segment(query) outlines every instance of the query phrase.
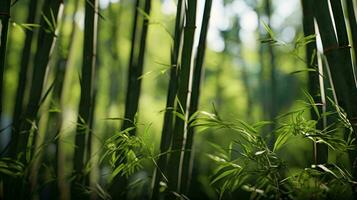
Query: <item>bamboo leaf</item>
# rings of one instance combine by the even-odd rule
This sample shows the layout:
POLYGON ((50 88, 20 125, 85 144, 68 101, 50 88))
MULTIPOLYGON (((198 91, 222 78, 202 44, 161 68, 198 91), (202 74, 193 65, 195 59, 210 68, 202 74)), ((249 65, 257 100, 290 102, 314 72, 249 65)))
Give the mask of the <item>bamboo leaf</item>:
POLYGON ((273 152, 274 150, 274 152, 281 148, 286 142, 288 139, 290 135, 290 133, 288 132, 284 132, 280 134, 276 140, 274 144, 273 152))
POLYGON ((267 24, 262 20, 261 19, 261 24, 262 24, 264 28, 267 32, 272 40, 275 40, 273 39, 274 37, 274 33, 270 27, 267 25, 269 24, 267 24))
POLYGON ((312 96, 305 90, 303 90, 303 92, 305 96, 308 100, 314 111, 316 115, 320 118, 320 114, 315 102, 312 96))
POLYGON ((210 184, 212 185, 217 182, 234 173, 238 170, 236 169, 233 169, 225 171, 219 175, 213 180, 212 180, 210 184))
POLYGON ((317 166, 317 167, 328 173, 332 175, 336 178, 338 178, 338 176, 332 171, 325 166, 321 164, 320 164, 318 165, 317 166))
POLYGON ((309 68, 305 68, 307 69, 296 70, 292 72, 289 73, 292 74, 290 75, 299 73, 304 72, 317 72, 317 70, 315 69, 309 68))
POLYGON ((258 156, 263 154, 267 151, 266 150, 263 150, 255 152, 254 156, 255 155, 258 156))

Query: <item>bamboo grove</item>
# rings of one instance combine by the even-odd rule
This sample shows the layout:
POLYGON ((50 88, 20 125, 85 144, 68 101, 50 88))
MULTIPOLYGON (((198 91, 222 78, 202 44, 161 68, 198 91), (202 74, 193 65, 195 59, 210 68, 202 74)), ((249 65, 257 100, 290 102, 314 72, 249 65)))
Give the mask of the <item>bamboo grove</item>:
POLYGON ((81 0, 0 0, 0 199, 9 200, 20 199, 166 199, 357 199, 357 49, 357 2, 353 0, 291 0, 291 6, 281 0, 81 0))

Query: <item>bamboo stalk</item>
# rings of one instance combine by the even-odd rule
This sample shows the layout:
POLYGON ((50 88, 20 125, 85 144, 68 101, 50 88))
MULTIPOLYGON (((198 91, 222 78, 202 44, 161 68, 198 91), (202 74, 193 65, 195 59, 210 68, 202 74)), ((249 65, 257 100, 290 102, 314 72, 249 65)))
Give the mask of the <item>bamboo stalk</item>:
POLYGON ((1 37, 0 40, 0 120, 2 115, 3 97, 3 83, 4 79, 5 61, 6 50, 7 40, 8 29, 10 14, 10 8, 11 0, 2 0, 0 3, 0 25, 1 23, 0 30, 1 37))
POLYGON ((108 41, 110 52, 112 60, 112 66, 110 70, 111 71, 110 76, 110 83, 109 92, 110 96, 107 108, 110 108, 112 104, 114 104, 119 98, 120 103, 124 98, 123 92, 124 88, 123 86, 124 81, 123 74, 123 66, 122 66, 119 54, 119 49, 117 45, 120 43, 120 38, 118 34, 121 30, 120 24, 123 17, 124 5, 125 3, 124 0, 120 2, 118 12, 114 8, 113 3, 110 3, 109 8, 109 14, 113 20, 110 29, 111 36, 108 41))
MULTIPOLYGON (((339 61, 340 66, 330 65, 332 76, 333 82, 335 86, 338 102, 342 108, 344 108, 351 123, 355 133, 357 132, 357 104, 356 106, 357 99, 356 80, 354 76, 353 77, 354 73, 349 41, 343 8, 342 7, 341 0, 330 0, 331 5, 336 28, 338 44, 337 43, 338 51, 338 55, 336 55, 336 58, 330 58, 335 60, 339 55, 339 59, 344 59, 339 61), (336 77, 336 71, 341 72, 342 71, 341 77, 336 77), (336 83, 337 81, 341 81, 343 80, 347 81, 344 83, 336 83)), ((352 174, 355 179, 357 176, 357 150, 352 150, 348 152, 351 164, 352 174)), ((355 197, 357 194, 357 186, 353 186, 355 197)), ((328 60, 329 55, 326 55, 328 60)), ((333 54, 334 52, 330 53, 333 54)))
POLYGON ((186 19, 186 23, 184 29, 184 34, 182 51, 181 64, 179 67, 179 81, 177 97, 178 105, 176 111, 178 113, 175 118, 175 127, 173 136, 172 140, 171 153, 168 163, 168 167, 170 170, 168 173, 169 187, 170 191, 180 192, 181 178, 182 173, 183 151, 185 146, 185 142, 187 131, 188 107, 189 103, 188 99, 189 93, 189 84, 192 59, 192 54, 196 24, 196 11, 197 1, 187 1, 186 19), (182 120, 178 115, 185 117, 182 120))
POLYGON ((85 177, 87 176, 85 169, 88 159, 86 155, 86 148, 92 144, 88 140, 91 124, 91 111, 93 106, 94 86, 94 79, 95 73, 97 40, 98 6, 98 0, 90 0, 85 2, 85 17, 84 40, 82 67, 81 92, 77 125, 77 132, 75 138, 75 143, 76 147, 74 153, 73 168, 74 178, 71 184, 71 195, 72 199, 89 199, 89 195, 83 192, 83 187, 89 187, 88 182, 85 177))
POLYGON ((354 57, 355 65, 357 65, 357 27, 356 12, 356 8, 355 7, 357 6, 356 1, 354 5, 353 0, 346 0, 347 13, 349 22, 349 26, 351 31, 351 35, 352 47, 354 51, 354 57))
POLYGON ((348 46, 349 44, 349 43, 345 18, 341 2, 341 0, 330 0, 331 6, 333 12, 333 16, 335 24, 337 34, 338 44, 341 46, 348 46))
MULTIPOLYGON (((270 93, 271 91, 270 98, 270 102, 269 104, 270 108, 269 112, 270 116, 269 117, 271 121, 275 121, 275 117, 276 117, 278 113, 277 98, 277 83, 276 76, 277 78, 276 67, 276 55, 274 49, 272 45, 268 45, 268 52, 270 64, 270 93)), ((271 27, 271 15, 272 10, 271 5, 271 0, 267 0, 265 4, 265 12, 268 18, 268 26, 271 27)), ((271 131, 275 128, 275 123, 272 123, 270 127, 271 131)), ((275 139, 272 136, 272 138, 269 142, 270 147, 271 145, 275 139)))
MULTIPOLYGON (((259 44, 259 49, 258 53, 259 57, 259 63, 260 67, 259 72, 259 84, 260 90, 259 88, 260 98, 261 116, 261 120, 265 120, 269 117, 267 117, 268 109, 267 101, 266 101, 268 94, 267 96, 267 91, 265 88, 265 74, 264 76, 266 69, 265 71, 264 54, 265 50, 263 44, 259 44)), ((261 32, 261 21, 262 19, 260 9, 258 8, 257 1, 255 11, 257 14, 257 21, 258 27, 257 31, 259 36, 259 38, 263 38, 263 34, 261 32)), ((266 129, 263 129, 263 133, 266 134, 266 129)))
MULTIPOLYGON (((34 30, 26 30, 26 34, 24 46, 21 59, 18 83, 16 94, 15 106, 13 116, 13 129, 10 142, 11 142, 10 147, 10 151, 9 153, 13 158, 16 154, 16 149, 18 138, 19 136, 15 134, 19 132, 15 129, 18 129, 21 117, 24 113, 24 106, 25 102, 24 101, 27 79, 27 75, 30 69, 29 68, 30 59, 31 55, 31 51, 33 40, 34 30)), ((38 0, 31 1, 29 6, 28 11, 27 23, 34 24, 35 22, 38 0)))
MULTIPOLYGON (((11 0, 4 0, 0 2, 0 56, 0 123, 2 119, 3 101, 3 85, 4 81, 5 61, 6 54, 7 38, 8 30, 10 14, 10 8, 11 0)), ((5 200, 9 200, 13 198, 14 193, 10 191, 11 187, 10 185, 13 185, 13 181, 11 177, 3 176, 5 177, 1 177, 1 182, 5 183, 4 184, 3 188, 4 192, 3 193, 3 197, 5 200)))
MULTIPOLYGON (((48 68, 49 59, 55 44, 55 40, 57 19, 62 3, 62 1, 52 0, 50 1, 46 1, 44 5, 43 10, 44 15, 41 19, 41 29, 38 36, 37 46, 37 50, 35 56, 33 73, 32 82, 30 89, 30 96, 25 115, 23 119, 21 119, 21 123, 19 131, 20 135, 19 140, 17 147, 20 151, 17 153, 21 152, 26 153, 27 149, 27 145, 32 145, 27 143, 29 138, 29 132, 36 117, 38 111, 40 107, 42 100, 42 92, 48 68), (55 21, 50 21, 53 17, 55 21), (21 133, 25 132, 25 134, 21 133)), ((30 160, 25 160, 23 157, 22 161, 28 162, 30 160)))
POLYGON ((76 1, 74 5, 74 10, 72 14, 71 12, 72 18, 71 31, 67 42, 65 39, 64 36, 64 24, 69 13, 67 13, 67 7, 65 7, 62 22, 61 31, 60 29, 59 34, 58 51, 58 57, 56 62, 54 71, 55 81, 53 88, 50 107, 53 109, 59 109, 59 112, 50 112, 46 130, 47 130, 47 134, 45 136, 45 142, 49 142, 45 145, 49 145, 48 150, 44 152, 44 156, 43 161, 47 166, 53 166, 55 174, 55 181, 50 181, 46 180, 46 176, 47 170, 41 170, 40 173, 42 172, 42 182, 49 182, 49 190, 42 191, 45 193, 49 192, 51 199, 59 199, 63 194, 63 187, 60 181, 64 178, 62 173, 63 169, 59 164, 64 161, 60 159, 60 146, 61 130, 63 119, 63 104, 62 100, 63 92, 64 82, 68 67, 68 61, 70 58, 74 48, 74 43, 75 35, 77 31, 77 27, 75 19, 75 15, 78 9, 80 1, 76 1), (49 151, 54 146, 56 151, 49 151))
MULTIPOLYGON (((309 0, 302 0, 303 16, 303 25, 304 33, 305 37, 310 36, 315 34, 314 21, 314 17, 313 2, 309 0)), ((324 90, 323 86, 319 85, 320 81, 319 80, 319 71, 312 73, 308 73, 308 82, 309 80, 308 86, 309 92, 317 104, 322 104, 321 94, 319 97, 320 92, 320 88, 324 90)), ((328 149, 327 145, 319 143, 313 143, 313 156, 315 165, 319 164, 323 164, 327 162, 328 156, 328 149)), ((316 42, 312 42, 306 45, 306 56, 307 64, 308 68, 317 70, 317 57, 312 55, 317 51, 316 42)), ((325 128, 323 123, 316 114, 314 110, 311 110, 311 118, 318 122, 316 126, 317 130, 322 130, 325 128)), ((322 106, 318 106, 319 113, 323 112, 322 106)))
MULTIPOLYGON (((30 90, 30 98, 23 118, 22 118, 16 133, 12 133, 18 136, 18 141, 14 155, 19 156, 19 159, 26 167, 33 158, 32 151, 34 147, 34 142, 36 139, 36 135, 30 136, 33 123, 36 123, 36 117, 42 101, 43 101, 42 92, 49 60, 55 41, 56 28, 58 17, 62 3, 62 1, 54 0, 44 2, 43 13, 40 24, 41 28, 39 32, 37 44, 37 50, 35 55, 32 82, 30 90)), ((10 182, 9 187, 5 199, 26 199, 30 193, 30 188, 27 182, 23 180, 15 179, 10 182), (20 189, 15 192, 11 187, 16 187, 20 189)), ((27 179, 29 174, 22 179, 27 179)))
POLYGON ((177 91, 178 80, 177 73, 178 60, 181 41, 182 35, 182 26, 184 14, 183 15, 184 8, 182 0, 179 0, 176 13, 175 27, 174 40, 173 50, 171 54, 171 61, 170 76, 166 104, 165 112, 164 116, 164 120, 160 145, 160 151, 162 154, 159 158, 157 162, 157 167, 155 170, 155 176, 153 190, 152 199, 159 199, 160 195, 160 181, 167 177, 167 173, 166 169, 168 156, 167 153, 169 151, 172 137, 174 122, 173 110, 175 106, 175 99, 177 91))
MULTIPOLYGON (((198 110, 199 100, 200 94, 201 80, 203 73, 203 67, 205 55, 207 34, 208 30, 209 23, 212 4, 212 0, 206 0, 205 3, 201 29, 198 47, 197 46, 196 62, 194 68, 192 86, 192 91, 190 104, 189 111, 189 120, 198 110)), ((193 164, 194 156, 194 136, 195 132, 194 127, 188 127, 188 131, 184 154, 183 165, 182 163, 183 168, 181 184, 186 187, 181 189, 183 189, 183 193, 187 195, 189 192, 192 173, 193 164)))
MULTIPOLYGON (((128 84, 127 86, 128 90, 126 94, 127 96, 126 95, 125 116, 126 116, 129 109, 127 106, 129 92, 129 88, 131 88, 132 81, 129 79, 135 79, 135 77, 131 78, 130 75, 134 75, 132 71, 133 64, 135 57, 136 42, 137 38, 138 30, 137 32, 138 26, 139 16, 140 0, 135 0, 134 11, 133 26, 132 28, 130 57, 129 60, 129 67, 128 84)), ((121 176, 117 176, 115 177, 114 177, 111 184, 109 188, 109 192, 112 198, 115 199, 125 199, 126 197, 126 191, 127 181, 126 177, 121 176)), ((130 127, 132 126, 131 122, 128 122, 124 121, 122 127, 122 129, 127 126, 130 127)), ((117 163, 118 166, 121 163, 117 163)))
MULTIPOLYGON (((141 91, 141 77, 143 73, 144 62, 145 56, 145 51, 147 35, 149 23, 149 18, 142 16, 144 19, 142 23, 141 31, 141 35, 136 35, 140 32, 135 31, 139 28, 138 19, 138 12, 139 0, 138 0, 136 4, 132 40, 132 44, 129 65, 128 83, 127 88, 125 106, 125 113, 124 118, 126 119, 123 123, 122 130, 135 126, 134 122, 135 120, 135 115, 137 114, 139 103, 139 99, 141 91), (139 50, 139 52, 136 51, 139 50)), ((150 15, 151 5, 151 0, 145 0, 145 4, 144 11, 147 15, 150 15)), ((133 135, 137 134, 135 129, 129 132, 133 135)))
MULTIPOLYGON (((343 14, 338 6, 333 9, 333 14, 335 18, 336 30, 339 38, 337 39, 334 30, 334 28, 330 14, 327 0, 314 0, 314 9, 316 12, 316 18, 324 50, 324 54, 326 57, 330 69, 335 92, 337 97, 338 103, 347 113, 347 117, 351 123, 355 133, 357 130, 357 125, 356 121, 357 117, 357 95, 357 91, 355 85, 352 65, 350 51, 349 47, 345 45, 346 40, 345 35, 346 28, 342 18, 343 14)), ((352 174, 354 178, 357 176, 357 168, 356 161, 357 163, 356 151, 350 151, 350 155, 352 174)), ((356 191, 355 186, 353 191, 356 191)))
MULTIPOLYGON (((135 127, 134 121, 138 110, 140 94, 141 92, 141 77, 143 73, 144 62, 145 58, 146 44, 148 30, 149 24, 149 20, 148 16, 150 15, 151 7, 151 0, 144 0, 145 4, 143 5, 145 14, 139 17, 140 5, 140 0, 137 0, 135 4, 134 18, 132 34, 131 49, 129 63, 129 68, 127 90, 126 94, 124 119, 121 130, 125 130, 130 127, 135 127)), ((121 199, 126 198, 127 189, 126 189, 128 182, 127 178, 119 175, 114 178, 110 187, 110 192, 113 199, 121 199)), ((130 135, 136 135, 136 129, 129 131, 130 135)), ((115 163, 118 165, 121 163, 115 163)))
MULTIPOLYGON (((134 74, 133 69, 135 66, 134 62, 136 61, 135 54, 136 49, 137 49, 136 45, 138 31, 137 30, 139 26, 139 16, 138 18, 140 5, 140 0, 136 0, 135 6, 134 9, 134 17, 132 30, 131 41, 131 46, 129 62, 128 73, 128 78, 126 95, 125 106, 125 112, 124 117, 125 115, 125 120, 122 125, 122 130, 126 129, 126 128, 134 126, 133 121, 130 119, 134 119, 135 113, 134 109, 131 103, 129 103, 129 99, 133 99, 132 94, 130 90, 132 87, 133 81, 135 85, 135 79, 137 79, 136 74, 134 74)), ((131 132, 134 134, 136 133, 131 132)))

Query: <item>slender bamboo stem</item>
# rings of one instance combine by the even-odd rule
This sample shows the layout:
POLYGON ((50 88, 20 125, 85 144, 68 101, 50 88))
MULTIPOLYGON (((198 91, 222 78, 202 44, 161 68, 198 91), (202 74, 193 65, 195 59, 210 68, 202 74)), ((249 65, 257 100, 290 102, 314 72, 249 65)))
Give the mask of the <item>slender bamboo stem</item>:
MULTIPOLYGON (((27 79, 27 74, 29 70, 29 66, 31 54, 32 40, 34 34, 34 30, 26 30, 26 34, 24 47, 22 51, 21 61, 19 75, 19 81, 17 87, 15 105, 13 117, 13 127, 17 129, 22 112, 23 114, 25 92, 27 79)), ((38 0, 34 0, 30 2, 30 4, 28 10, 27 23, 30 24, 34 24, 35 22, 38 0)), ((12 141, 16 141, 17 137, 13 135, 10 137, 14 137, 10 140, 12 141)))
POLYGON ((182 26, 184 14, 183 15, 184 8, 183 4, 183 0, 179 0, 176 13, 175 28, 174 41, 173 50, 171 54, 171 62, 170 77, 169 81, 165 112, 164 116, 164 120, 161 139, 160 146, 160 152, 163 153, 159 158, 157 162, 157 167, 155 170, 155 176, 153 190, 152 199, 159 199, 160 187, 160 181, 167 177, 167 173, 166 168, 168 155, 166 154, 169 150, 171 142, 174 122, 173 110, 175 106, 175 99, 177 91, 178 80, 177 73, 178 60, 181 41, 182 35, 182 26))
MULTIPOLYGON (((134 10, 133 25, 132 29, 131 42, 131 46, 129 62, 129 73, 128 78, 127 93, 125 109, 125 117, 127 117, 129 110, 127 104, 129 104, 128 99, 129 94, 130 90, 132 82, 131 79, 135 79, 135 74, 133 74, 132 70, 134 63, 133 65, 135 58, 135 50, 137 49, 136 44, 138 32, 137 30, 139 25, 139 16, 140 0, 135 0, 134 10)), ((126 197, 126 191, 127 181, 126 177, 120 176, 116 176, 112 181, 112 182, 109 188, 109 191, 113 199, 125 199, 126 197)), ((125 127, 129 127, 133 126, 132 122, 130 121, 128 122, 124 121, 122 126, 122 130, 125 127)), ((121 163, 117 163, 118 166, 121 163)))
MULTIPOLYGON (((33 73, 32 82, 30 90, 30 96, 25 115, 23 119, 21 119, 21 123, 19 131, 19 142, 17 148, 21 151, 25 154, 27 151, 27 145, 31 146, 28 142, 31 127, 33 126, 32 122, 36 121, 35 120, 42 101, 42 93, 47 71, 48 69, 48 64, 55 42, 57 18, 63 1, 53 0, 50 1, 46 1, 43 8, 43 16, 41 19, 41 29, 38 35, 37 50, 35 56, 33 73), (48 19, 52 19, 54 15, 55 21, 48 22, 48 19)), ((30 160, 25 160, 23 156, 23 161, 27 162, 30 160)))
POLYGON ((109 14, 113 21, 110 30, 111 36, 108 41, 110 52, 112 60, 112 66, 110 69, 111 73, 110 74, 110 83, 109 92, 110 96, 107 108, 110 108, 112 104, 115 104, 119 100, 120 102, 124 98, 123 91, 124 90, 123 83, 123 67, 121 63, 119 51, 118 44, 120 44, 120 38, 118 34, 121 30, 120 23, 121 25, 122 14, 124 10, 124 6, 125 4, 123 0, 119 4, 118 12, 114 8, 114 4, 110 2, 109 9, 109 14))
MULTIPOLYGON (((9 153, 13 158, 16 154, 16 149, 18 138, 19 136, 15 134, 19 132, 15 129, 19 129, 20 116, 24 114, 24 101, 27 79, 29 68, 30 63, 31 51, 33 40, 34 30, 26 30, 26 34, 24 46, 22 53, 20 68, 19 75, 18 84, 16 93, 16 97, 13 118, 13 129, 10 142, 10 151, 9 153)), ((30 2, 28 10, 28 14, 27 23, 31 24, 35 23, 36 12, 38 5, 38 0, 34 0, 30 2)))
POLYGON ((345 46, 349 45, 347 30, 344 13, 343 10, 341 0, 330 0, 331 6, 333 12, 333 16, 335 24, 337 34, 338 44, 341 46, 345 46))
POLYGON ((50 181, 46 180, 46 173, 50 173, 46 170, 41 170, 40 173, 43 182, 49 182, 49 190, 44 189, 43 193, 49 192, 52 199, 59 199, 63 194, 63 187, 60 181, 64 178, 62 173, 63 169, 59 164, 64 161, 60 159, 61 157, 60 146, 61 130, 63 119, 63 104, 62 100, 64 83, 65 78, 68 67, 68 61, 70 58, 74 48, 74 43, 75 35, 77 31, 77 27, 75 19, 75 15, 78 9, 80 1, 76 1, 74 5, 74 10, 71 14, 72 24, 71 25, 71 31, 67 42, 65 39, 64 28, 64 24, 67 19, 67 16, 70 15, 67 11, 69 7, 65 7, 63 16, 61 29, 59 32, 58 43, 58 47, 57 51, 58 53, 58 57, 56 62, 54 71, 55 81, 53 88, 50 107, 53 109, 59 109, 59 112, 50 112, 46 130, 47 130, 47 134, 45 136, 45 142, 48 142, 48 150, 44 152, 44 157, 43 161, 46 165, 51 166, 52 164, 55 174, 55 181, 50 181), (50 150, 53 145, 55 150, 54 152, 50 150))
POLYGON ((10 14, 10 8, 11 0, 2 0, 0 3, 0 25, 1 23, 0 30, 1 37, 0 40, 0 121, 1 119, 2 113, 3 91, 3 87, 5 64, 5 59, 7 40, 8 29, 10 14))
MULTIPOLYGON (((277 83, 276 56, 273 45, 268 45, 268 49, 270 65, 270 93, 271 91, 270 98, 269 106, 270 108, 269 112, 270 116, 269 117, 271 121, 275 121, 275 117, 276 117, 278 113, 277 100, 277 83)), ((268 26, 271 27, 271 19, 272 7, 271 0, 267 0, 265 4, 265 12, 268 18, 268 26)), ((274 126, 275 122, 270 127, 272 131, 275 127, 274 126)), ((269 143, 271 145, 273 142, 274 138, 273 137, 269 143)))
MULTIPOLYGON (((206 41, 209 23, 212 4, 212 0, 206 0, 204 10, 200 35, 197 53, 196 58, 196 62, 194 68, 192 86, 192 91, 190 104, 189 109, 189 120, 198 110, 199 100, 200 94, 201 80, 203 72, 203 68, 206 46, 206 41)), ((184 157, 182 165, 183 169, 182 176, 181 185, 186 187, 182 189, 184 194, 188 195, 189 191, 192 173, 193 164, 194 156, 194 136, 195 132, 194 128, 189 126, 188 129, 187 137, 184 154, 184 157)))
MULTIPOLYGON (((259 55, 259 63, 260 67, 259 72, 259 79, 260 91, 259 89, 260 95, 260 99, 261 113, 261 118, 262 120, 266 120, 268 118, 267 116, 268 110, 267 99, 266 101, 268 94, 267 96, 267 91, 265 88, 265 80, 266 82, 265 75, 265 71, 264 54, 265 50, 263 44, 260 44, 258 53, 259 55)), ((257 31, 259 36, 259 38, 263 38, 263 34, 261 32, 261 16, 261 12, 256 1, 256 6, 255 11, 257 14, 257 21, 258 27, 257 31)), ((267 132, 265 131, 267 130, 263 129, 264 132, 263 133, 267 132)))
MULTIPOLYGON (((2 121, 3 99, 4 98, 3 91, 4 74, 5 70, 5 60, 6 52, 7 38, 9 22, 10 14, 10 6, 11 0, 4 0, 0 2, 0 55, 0 122, 2 121)), ((10 183, 11 185, 11 180, 12 181, 10 177, 5 176, 0 178, 1 179, 0 181, 5 183, 4 188, 4 196, 3 196, 5 200, 10 199, 13 197, 13 191, 11 194, 9 193, 11 188, 10 183)), ((2 128, 1 125, 0 128, 2 128)))
MULTIPOLYGON (((147 35, 148 31, 149 23, 149 18, 144 15, 139 16, 140 12, 139 13, 140 5, 140 0, 137 0, 135 4, 134 18, 132 34, 131 49, 129 63, 129 69, 127 90, 126 95, 124 121, 122 126, 122 130, 125 130, 130 127, 135 127, 135 119, 138 109, 141 90, 141 77, 143 73, 144 62, 145 56, 147 35)), ((118 175, 118 176, 114 178, 110 187, 110 192, 113 199, 121 199, 126 198, 126 188, 128 181, 126 177, 118 175)), ((145 0, 143 5, 145 14, 149 16, 151 9, 151 0, 145 0)), ((129 134, 134 135, 136 134, 136 129, 129 131, 129 134)), ((121 163, 115 163, 118 165, 121 163)))
MULTIPOLYGON (((18 132, 12 134, 18 135, 18 141, 14 155, 17 155, 22 163, 27 166, 32 159, 33 155, 31 154, 34 147, 34 142, 36 139, 36 135, 30 138, 31 129, 36 121, 37 114, 43 100, 42 93, 43 87, 45 80, 49 60, 55 42, 55 38, 57 27, 56 28, 59 13, 61 9, 62 1, 56 0, 50 0, 45 2, 42 10, 43 14, 40 21, 41 28, 39 32, 37 43, 37 50, 35 55, 32 82, 30 90, 30 97, 24 116, 21 120, 19 127, 18 132)), ((26 199, 30 193, 30 188, 25 180, 13 180, 10 186, 20 188, 16 192, 11 188, 6 192, 7 197, 5 199, 26 199)), ((29 178, 25 176, 24 179, 29 178)))
MULTIPOLYGON (((305 37, 310 36, 315 34, 314 21, 314 17, 313 2, 309 0, 302 0, 303 16, 303 25, 304 33, 305 37)), ((312 96, 316 104, 322 104, 322 98, 320 94, 320 88, 325 89, 319 85, 320 81, 319 80, 319 71, 313 73, 309 73, 308 80, 309 81, 308 86, 309 92, 312 96)), ((313 152, 314 164, 323 164, 327 162, 328 154, 328 150, 327 145, 323 144, 313 143, 313 152)), ((307 67, 313 69, 317 70, 317 61, 316 50, 317 52, 316 42, 312 42, 306 45, 306 53, 307 67)), ((317 123, 316 127, 319 131, 324 129, 323 123, 313 109, 311 111, 311 118, 319 123, 317 123)), ((322 107, 318 105, 319 113, 322 113, 322 107)))
POLYGON ((73 167, 74 178, 71 184, 71 195, 72 199, 88 199, 89 195, 84 193, 83 188, 88 187, 88 181, 86 181, 86 177, 85 166, 89 158, 86 155, 86 148, 92 144, 88 140, 91 124, 91 111, 93 106, 94 86, 94 79, 95 73, 97 40, 98 6, 98 0, 89 0, 85 2, 85 17, 84 40, 82 67, 81 88, 81 92, 77 125, 77 132, 75 138, 75 144, 76 146, 74 154, 73 167))
POLYGON ((175 118, 175 127, 173 136, 172 141, 171 152, 170 158, 168 162, 168 167, 171 169, 168 173, 169 185, 169 189, 172 191, 180 192, 181 178, 182 172, 183 152, 185 145, 186 140, 187 128, 188 111, 189 103, 188 98, 190 94, 189 88, 189 84, 192 59, 192 54, 196 24, 196 11, 197 1, 187 1, 186 19, 186 23, 184 29, 183 47, 182 50, 181 64, 179 67, 179 81, 177 97, 178 104, 176 113, 178 113, 175 118), (184 119, 181 119, 178 115, 184 116, 184 119))
POLYGON ((356 1, 354 5, 353 0, 346 0, 346 4, 348 15, 349 25, 351 32, 352 38, 351 38, 352 43, 352 47, 354 51, 354 59, 356 65, 357 63, 357 25, 356 14, 356 10, 355 6, 357 6, 356 1))
MULTIPOLYGON (((132 47, 130 57, 129 70, 127 90, 126 94, 125 115, 124 114, 125 119, 123 123, 122 130, 135 126, 134 122, 135 120, 135 115, 137 114, 139 103, 139 99, 141 91, 141 78, 143 72, 145 53, 146 42, 149 23, 149 19, 144 16, 142 16, 144 19, 142 23, 141 32, 141 36, 137 35, 139 32, 136 31, 139 25, 137 19, 138 11, 136 6, 134 21, 133 33, 132 38, 132 47), (139 52, 136 51, 139 50, 139 52)), ((144 11, 147 15, 150 15, 151 5, 151 0, 145 0, 145 4, 144 11)), ((135 135, 136 132, 135 129, 129 132, 131 135, 135 135)), ((137 1, 137 6, 139 6, 139 1, 137 1)))

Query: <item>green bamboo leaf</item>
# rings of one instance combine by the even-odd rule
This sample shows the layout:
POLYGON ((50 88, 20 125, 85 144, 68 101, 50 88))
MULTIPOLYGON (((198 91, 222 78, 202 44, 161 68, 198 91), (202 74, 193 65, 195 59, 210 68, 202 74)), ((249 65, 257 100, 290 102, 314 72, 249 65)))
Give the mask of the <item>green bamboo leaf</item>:
POLYGON ((150 15, 141 8, 138 7, 137 9, 139 13, 145 17, 145 19, 149 20, 149 22, 151 18, 150 15))
POLYGON ((96 192, 99 196, 101 199, 106 200, 110 200, 111 198, 110 194, 106 191, 97 183, 96 182, 95 189, 96 187, 96 192))
POLYGON ((38 106, 40 107, 44 102, 46 100, 50 93, 53 89, 55 85, 56 80, 54 80, 51 84, 50 86, 45 92, 42 98, 41 98, 38 106))
POLYGON ((105 20, 105 17, 98 11, 98 7, 97 9, 96 7, 90 0, 86 0, 86 3, 93 9, 94 13, 98 14, 98 15, 101 19, 105 20))
POLYGON ((288 132, 284 132, 280 134, 276 140, 274 144, 273 152, 277 151, 279 149, 285 144, 288 139, 290 135, 290 133, 288 132))
POLYGON ((338 177, 333 171, 329 169, 325 166, 321 164, 317 165, 317 167, 328 173, 332 175, 336 178, 338 178, 338 177))
POLYGON ((133 123, 133 121, 127 118, 115 117, 108 117, 110 118, 105 118, 102 120, 115 121, 128 121, 133 123))
POLYGON ((180 108, 181 113, 184 114, 185 113, 185 109, 184 109, 182 104, 181 103, 181 102, 178 97, 177 95, 175 98, 179 108, 180 108))
POLYGON ((217 182, 234 173, 238 170, 236 169, 233 169, 225 171, 219 175, 213 180, 212 180, 210 184, 212 185, 217 182))
POLYGON ((262 151, 258 151, 253 154, 256 156, 258 156, 263 154, 267 151, 265 150, 260 150, 262 151))
POLYGON ((295 47, 298 48, 301 46, 305 47, 306 45, 310 43, 315 42, 316 38, 316 34, 311 34, 313 35, 310 35, 298 38, 295 43, 295 47))
POLYGON ((184 121, 186 121, 186 118, 184 114, 174 111, 173 110, 173 114, 179 118, 184 121))
POLYGON ((277 41, 271 38, 267 38, 265 39, 261 39, 260 41, 262 44, 267 43, 273 44, 278 42, 277 41))
POLYGON ((253 127, 255 126, 252 126, 245 122, 241 120, 238 120, 238 121, 242 126, 243 124, 244 129, 245 128, 252 133, 256 134, 259 132, 253 127))
POLYGON ((272 29, 267 25, 269 24, 267 24, 262 20, 261 19, 261 24, 262 24, 264 28, 267 32, 269 35, 271 39, 273 39, 275 34, 274 33, 272 29))
POLYGON ((303 90, 303 92, 305 96, 308 100, 313 109, 315 113, 320 119, 320 116, 321 118, 320 113, 317 107, 313 97, 305 90, 303 90))
POLYGON ((307 69, 296 70, 292 72, 288 73, 291 75, 304 72, 319 72, 315 69, 309 68, 305 68, 307 69))
POLYGON ((258 129, 268 125, 270 125, 274 123, 271 121, 260 121, 252 125, 254 128, 254 129, 258 129))

